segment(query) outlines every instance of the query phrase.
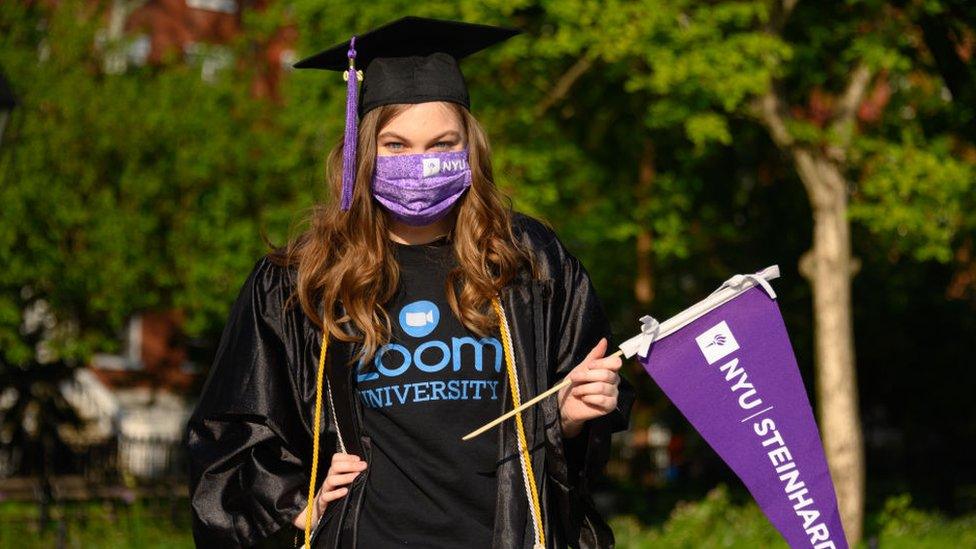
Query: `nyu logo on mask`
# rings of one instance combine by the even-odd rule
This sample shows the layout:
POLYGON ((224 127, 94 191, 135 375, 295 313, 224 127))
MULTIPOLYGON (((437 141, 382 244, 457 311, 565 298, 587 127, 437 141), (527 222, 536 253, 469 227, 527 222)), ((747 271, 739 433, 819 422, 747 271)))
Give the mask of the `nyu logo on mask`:
POLYGON ((467 158, 468 150, 391 156, 377 156, 372 183, 372 194, 394 218, 409 225, 417 226, 428 225, 443 217, 471 184, 471 173, 467 158))

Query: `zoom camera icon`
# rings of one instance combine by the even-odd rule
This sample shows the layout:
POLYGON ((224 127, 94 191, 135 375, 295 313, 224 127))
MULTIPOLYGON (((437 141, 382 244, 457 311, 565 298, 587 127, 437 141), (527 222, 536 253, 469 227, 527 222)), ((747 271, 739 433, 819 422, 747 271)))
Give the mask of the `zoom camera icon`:
POLYGON ((422 327, 429 323, 434 323, 434 318, 433 309, 426 312, 414 312, 405 314, 406 320, 406 325, 412 327, 422 327))
POLYGON ((401 327, 405 333, 413 337, 423 337, 431 333, 436 327, 439 321, 439 310, 436 304, 430 301, 425 300, 421 300, 410 303, 402 308, 399 315, 399 320, 401 327))

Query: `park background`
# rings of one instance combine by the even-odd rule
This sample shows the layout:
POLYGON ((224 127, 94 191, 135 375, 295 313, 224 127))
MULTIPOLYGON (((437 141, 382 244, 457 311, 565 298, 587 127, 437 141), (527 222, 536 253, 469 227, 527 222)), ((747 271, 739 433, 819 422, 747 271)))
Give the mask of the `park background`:
MULTIPOLYGON (((324 200, 324 154, 342 135, 345 86, 339 73, 291 70, 290 62, 408 13, 520 27, 526 33, 462 63, 472 94, 472 109, 491 137, 497 183, 518 209, 549 222, 594 278, 620 341, 636 332, 639 315, 667 318, 711 292, 728 276, 778 263, 784 275, 774 283, 828 454, 848 533, 869 547, 976 547, 976 459, 969 449, 976 438, 976 248, 976 5, 961 0, 689 1, 500 0, 339 2, 332 0, 6 0, 0 14, 0 547, 191 547, 178 435, 214 353, 228 310, 254 261, 267 250, 264 237, 280 245, 314 201, 324 200)), ((614 436, 614 458, 593 487, 622 547, 760 547, 785 545, 728 469, 703 443, 635 361, 622 371, 639 389, 629 431, 614 436)))

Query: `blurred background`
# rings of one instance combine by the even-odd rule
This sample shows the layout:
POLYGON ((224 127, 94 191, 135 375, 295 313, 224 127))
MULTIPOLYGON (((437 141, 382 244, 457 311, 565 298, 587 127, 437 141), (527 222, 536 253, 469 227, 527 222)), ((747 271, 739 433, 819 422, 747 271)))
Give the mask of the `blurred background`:
MULTIPOLYGON (((489 132, 498 184, 520 210, 548 221, 590 272, 613 320, 618 343, 638 332, 638 316, 670 317, 709 293, 730 275, 778 264, 784 275, 774 284, 820 426, 849 535, 867 547, 976 547, 976 367, 976 155, 976 5, 963 0, 839 1, 496 0, 339 2, 332 0, 6 0, 0 9, 0 547, 192 547, 180 435, 213 356, 230 305, 256 259, 267 250, 261 236, 281 245, 309 206, 324 199, 324 154, 342 135, 345 85, 338 73, 290 70, 291 61, 407 14, 517 26, 527 33, 462 63, 472 94, 472 110, 489 132)), ((591 483, 622 547, 765 547, 786 546, 729 471, 634 361, 623 368, 639 392, 629 431, 617 435, 607 474, 591 483)))

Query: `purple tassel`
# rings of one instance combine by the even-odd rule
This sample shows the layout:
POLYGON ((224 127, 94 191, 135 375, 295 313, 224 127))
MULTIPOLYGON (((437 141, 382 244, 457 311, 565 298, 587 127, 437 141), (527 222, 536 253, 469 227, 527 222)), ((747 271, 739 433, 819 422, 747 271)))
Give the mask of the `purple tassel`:
POLYGON ((356 159, 358 132, 358 80, 354 62, 356 56, 355 45, 355 35, 350 42, 350 47, 348 51, 349 67, 347 74, 347 88, 346 117, 344 138, 341 210, 346 212, 350 207, 353 196, 353 190, 356 172, 356 159))

